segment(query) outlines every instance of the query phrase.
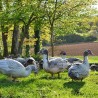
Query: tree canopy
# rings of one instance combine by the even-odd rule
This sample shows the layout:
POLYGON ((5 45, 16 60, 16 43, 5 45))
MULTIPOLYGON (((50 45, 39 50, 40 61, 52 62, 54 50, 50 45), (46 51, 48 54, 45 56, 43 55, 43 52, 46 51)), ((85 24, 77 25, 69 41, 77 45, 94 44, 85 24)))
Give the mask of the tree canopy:
MULTIPOLYGON (((6 56, 10 53, 15 55, 16 54, 22 54, 22 51, 23 47, 26 47, 26 54, 27 56, 30 55, 29 52, 30 47, 34 47, 36 51, 35 51, 36 53, 39 49, 43 40, 49 41, 51 42, 52 52, 52 56, 54 55, 53 51, 54 41, 56 36, 63 35, 70 33, 77 33, 75 32, 82 33, 87 32, 88 28, 92 27, 91 26, 91 24, 88 25, 89 20, 90 22, 91 17, 97 13, 96 9, 92 8, 92 5, 95 5, 97 1, 98 0, 12 0, 0 0, 0 32, 2 36, 0 39, 3 44, 3 55, 6 56)), ((96 25, 97 27, 97 22, 94 22, 96 25)))

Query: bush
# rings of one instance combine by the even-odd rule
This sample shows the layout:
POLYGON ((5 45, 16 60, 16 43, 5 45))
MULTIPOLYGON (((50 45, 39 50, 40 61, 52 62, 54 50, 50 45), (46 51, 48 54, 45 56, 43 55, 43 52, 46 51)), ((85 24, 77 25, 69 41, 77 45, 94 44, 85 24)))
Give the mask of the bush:
POLYGON ((93 36, 89 36, 87 37, 86 37, 84 41, 87 42, 92 41, 96 41, 97 39, 98 38, 93 36))
POLYGON ((75 34, 71 34, 64 36, 60 36, 56 38, 56 44, 62 44, 67 43, 71 43, 84 42, 96 41, 97 39, 98 38, 93 36, 89 36, 85 37, 87 36, 82 36, 75 34))
POLYGON ((83 42, 84 41, 84 37, 79 35, 73 34, 72 34, 65 36, 66 42, 66 43, 70 43, 83 42))
MULTIPOLYGON (((87 42, 96 41, 97 39, 97 38, 93 36, 89 36, 85 37, 87 36, 83 36, 76 34, 69 34, 65 36, 59 36, 55 38, 54 44, 56 45, 70 43, 74 43, 83 42, 87 42)), ((51 45, 49 43, 45 42, 44 45, 46 46, 51 45)))
POLYGON ((63 44, 64 43, 70 43, 83 42, 84 41, 84 37, 76 34, 71 34, 64 36, 60 36, 56 38, 56 43, 62 44, 61 43, 63 44), (58 41, 61 40, 60 42, 58 41))

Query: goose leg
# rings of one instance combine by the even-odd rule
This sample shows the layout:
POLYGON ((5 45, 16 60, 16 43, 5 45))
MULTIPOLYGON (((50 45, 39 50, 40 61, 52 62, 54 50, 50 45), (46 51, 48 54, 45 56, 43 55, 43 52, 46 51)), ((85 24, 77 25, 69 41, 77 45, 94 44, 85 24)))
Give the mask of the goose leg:
POLYGON ((52 74, 51 72, 51 77, 54 78, 53 72, 52 74))
POLYGON ((17 78, 16 77, 12 77, 12 81, 14 82, 18 82, 20 81, 16 80, 17 78))
POLYGON ((83 79, 82 77, 81 81, 81 83, 83 79))
POLYGON ((76 79, 72 79, 72 82, 76 81, 74 80, 76 79))
POLYGON ((14 76, 12 80, 14 83, 16 80, 16 78, 14 76))
POLYGON ((58 73, 58 78, 60 78, 60 73, 58 73))
POLYGON ((11 74, 9 77, 10 82, 11 81, 13 81, 13 76, 11 74))

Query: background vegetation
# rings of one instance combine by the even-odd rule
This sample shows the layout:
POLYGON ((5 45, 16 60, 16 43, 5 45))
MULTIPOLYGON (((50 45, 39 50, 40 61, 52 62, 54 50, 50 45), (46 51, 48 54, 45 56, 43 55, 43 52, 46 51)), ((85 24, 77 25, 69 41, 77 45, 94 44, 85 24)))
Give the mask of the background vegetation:
MULTIPOLYGON (((51 46, 51 51, 50 55, 54 57, 54 45, 69 43, 96 41, 98 40, 98 9, 93 8, 95 7, 93 6, 97 4, 98 0, 0 0, 0 57, 5 57, 9 55, 9 54, 13 54, 16 58, 17 54, 19 54, 22 56, 29 56, 33 54, 36 59, 40 59, 41 58, 37 56, 37 53, 42 46, 43 48, 46 44, 51 46)), ((57 78, 51 79, 49 74, 44 72, 43 70, 39 70, 39 74, 35 77, 32 73, 29 77, 20 79, 19 78, 20 82, 12 82, 8 80, 6 76, 0 74, 0 98, 51 98, 66 98, 78 98, 98 98, 98 72, 90 72, 90 76, 89 76, 81 82, 72 82, 70 78, 68 77, 67 70, 66 71, 61 73, 61 78, 59 79, 57 78)), ((98 57, 95 57, 89 61, 92 63, 93 62, 94 63, 98 61, 98 57)))
POLYGON ((54 46, 55 44, 68 43, 79 41, 93 41, 97 40, 98 24, 98 19, 97 14, 98 10, 96 9, 92 6, 97 4, 97 1, 95 0, 82 0, 82 3, 81 0, 55 0, 23 0, 0 0, 0 46, 1 56, 7 56, 10 54, 14 54, 16 57, 18 53, 19 54, 22 55, 23 51, 25 51, 25 55, 23 56, 30 56, 29 50, 32 48, 34 48, 33 50, 35 55, 36 55, 40 48, 47 44, 51 45, 51 50, 52 48, 51 55, 52 56, 54 56, 54 46), (78 39, 77 41, 75 38, 73 40, 73 38, 75 35, 78 39))

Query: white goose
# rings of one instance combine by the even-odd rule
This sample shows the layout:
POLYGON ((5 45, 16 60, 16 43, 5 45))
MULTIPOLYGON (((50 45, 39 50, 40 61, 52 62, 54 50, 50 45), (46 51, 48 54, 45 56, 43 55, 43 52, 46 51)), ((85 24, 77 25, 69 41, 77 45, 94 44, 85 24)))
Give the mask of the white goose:
POLYGON ((46 49, 42 49, 42 51, 41 49, 39 53, 43 55, 43 69, 47 72, 51 74, 53 78, 54 73, 55 74, 58 74, 58 77, 60 77, 60 74, 59 73, 65 70, 68 66, 66 59, 58 58, 56 58, 48 60, 48 50, 46 49))
POLYGON ((25 66, 26 67, 31 64, 36 65, 36 62, 34 58, 32 57, 25 58, 18 56, 20 57, 14 58, 13 59, 19 62, 25 66))
POLYGON ((83 61, 78 58, 70 57, 72 58, 66 58, 66 52, 65 51, 61 51, 60 54, 62 59, 66 59, 67 60, 69 64, 68 68, 72 66, 70 65, 74 65, 72 64, 79 62, 77 63, 82 63, 83 61))
POLYGON ((67 59, 69 63, 79 62, 82 63, 83 61, 78 58, 70 57, 72 58, 66 58, 66 53, 65 51, 61 51, 61 53, 60 54, 63 59, 65 58, 67 59))
POLYGON ((15 79, 17 78, 26 77, 30 75, 31 71, 34 71, 35 75, 38 71, 36 65, 29 65, 26 67, 25 67, 19 62, 15 60, 11 59, 3 59, 1 60, 0 61, 0 73, 1 73, 10 77, 12 77, 13 81, 17 80, 15 79))
POLYGON ((73 80, 81 80, 81 81, 89 75, 89 71, 90 67, 88 61, 88 56, 89 54, 92 55, 92 52, 90 50, 86 50, 85 52, 84 50, 84 58, 83 63, 80 63, 74 64, 69 68, 68 73, 69 77, 73 80))

